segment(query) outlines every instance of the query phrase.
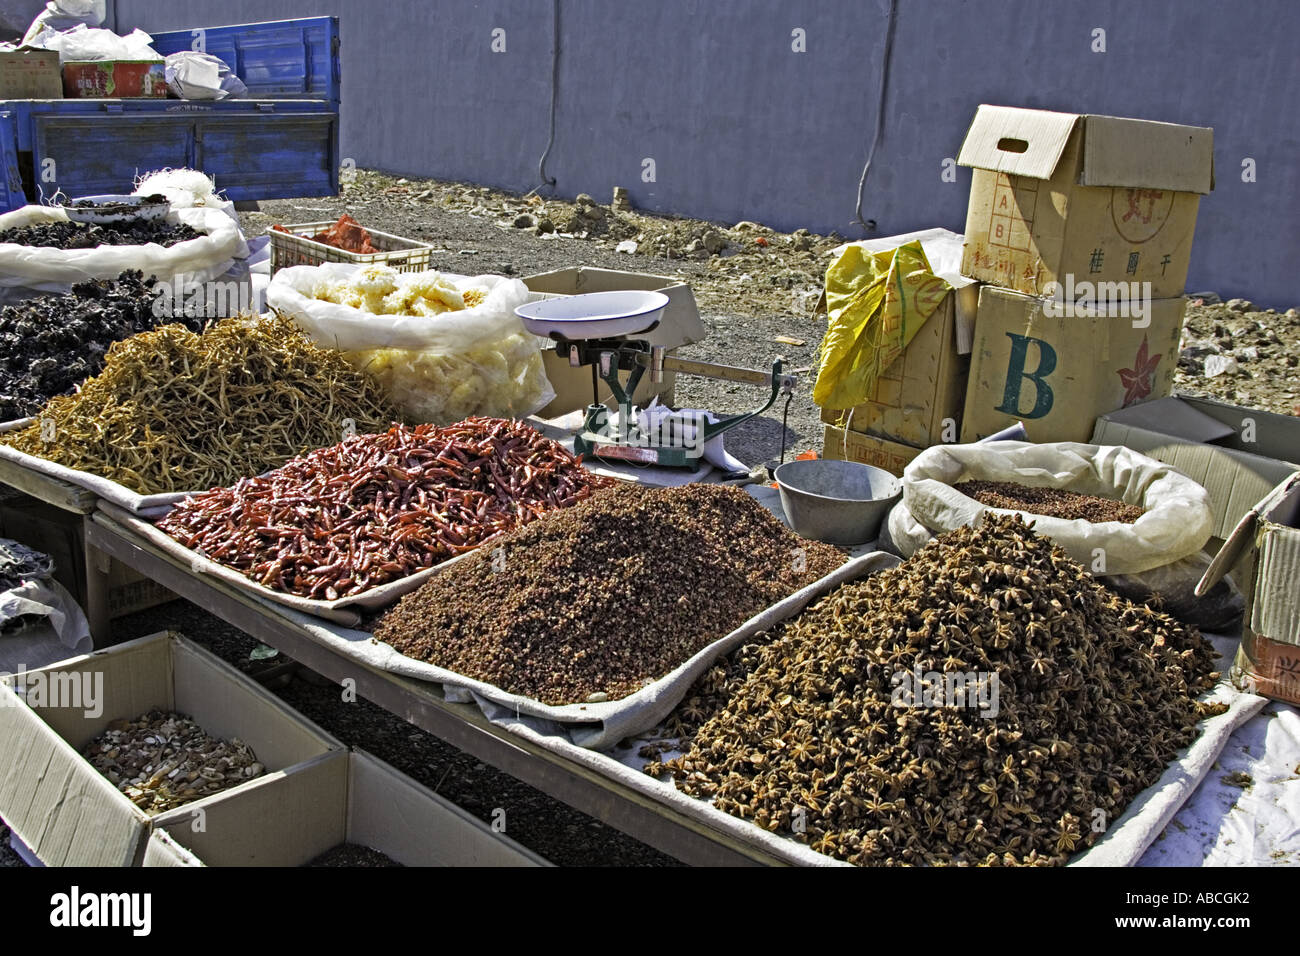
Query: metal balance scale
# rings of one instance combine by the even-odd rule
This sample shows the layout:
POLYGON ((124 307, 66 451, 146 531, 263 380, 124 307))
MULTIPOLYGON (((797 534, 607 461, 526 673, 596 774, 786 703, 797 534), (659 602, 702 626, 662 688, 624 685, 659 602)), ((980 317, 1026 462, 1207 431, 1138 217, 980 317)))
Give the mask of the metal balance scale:
POLYGON ((665 348, 637 338, 656 329, 670 300, 664 293, 649 291, 614 291, 567 296, 525 304, 515 310, 529 332, 554 341, 554 350, 573 367, 592 367, 593 402, 586 409, 582 430, 575 438, 575 452, 587 457, 656 466, 698 469, 707 441, 770 409, 780 393, 792 397, 797 378, 782 372, 783 359, 775 358, 770 372, 667 357, 665 348), (643 428, 634 412, 632 397, 647 370, 654 385, 669 371, 770 388, 767 400, 759 409, 710 422, 703 418, 686 422, 675 416, 664 429, 643 428), (604 380, 616 401, 619 413, 615 421, 609 408, 600 401, 599 381, 604 380), (629 372, 626 384, 620 382, 619 371, 629 372))

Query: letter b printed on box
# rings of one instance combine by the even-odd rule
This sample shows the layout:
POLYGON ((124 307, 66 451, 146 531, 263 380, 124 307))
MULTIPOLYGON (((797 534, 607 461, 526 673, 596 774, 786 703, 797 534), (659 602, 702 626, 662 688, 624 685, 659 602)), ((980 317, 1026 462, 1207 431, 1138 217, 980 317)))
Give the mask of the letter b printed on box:
POLYGON ((1054 404, 1054 394, 1046 379, 1055 371, 1058 360, 1056 350, 1045 341, 1011 332, 1005 333, 1012 341, 1002 404, 996 407, 997 411, 1025 419, 1042 418, 1051 412, 1054 404), (1034 405, 1028 410, 1021 410, 1021 395, 1023 383, 1027 379, 1033 382, 1035 390, 1034 405), (1038 362, 1034 371, 1029 371, 1026 367, 1030 342, 1036 344, 1038 353, 1038 362))

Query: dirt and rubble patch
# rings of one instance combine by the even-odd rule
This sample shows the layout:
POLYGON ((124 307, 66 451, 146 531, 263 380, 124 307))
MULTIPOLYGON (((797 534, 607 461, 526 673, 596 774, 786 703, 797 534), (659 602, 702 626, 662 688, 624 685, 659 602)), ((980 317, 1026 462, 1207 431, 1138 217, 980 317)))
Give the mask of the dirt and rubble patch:
POLYGON ((1282 311, 1259 307, 1245 299, 1222 300, 1213 293, 1196 293, 1189 297, 1175 379, 1176 390, 1213 397, 1242 406, 1300 416, 1300 309, 1292 308, 1282 311))

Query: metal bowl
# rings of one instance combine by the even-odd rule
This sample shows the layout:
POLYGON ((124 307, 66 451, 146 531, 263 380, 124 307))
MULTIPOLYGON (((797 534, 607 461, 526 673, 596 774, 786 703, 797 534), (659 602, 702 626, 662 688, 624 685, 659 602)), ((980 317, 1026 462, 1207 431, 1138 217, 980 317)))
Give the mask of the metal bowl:
POLYGON ((514 310, 530 333, 544 337, 561 337, 571 341, 632 335, 652 329, 657 325, 669 301, 668 295, 655 291, 622 290, 563 296, 521 305, 514 310))
POLYGON ((900 479, 880 468, 854 462, 824 459, 791 461, 777 468, 774 475, 778 484, 783 510, 792 528, 803 537, 838 545, 859 545, 877 538, 886 513, 901 498, 902 486, 900 479))
POLYGON ((167 200, 146 202, 146 197, 122 194, 105 194, 77 198, 68 202, 61 207, 71 221, 100 225, 138 221, 151 221, 163 218, 169 212, 170 204, 167 200), (89 203, 80 207, 76 203, 89 203))

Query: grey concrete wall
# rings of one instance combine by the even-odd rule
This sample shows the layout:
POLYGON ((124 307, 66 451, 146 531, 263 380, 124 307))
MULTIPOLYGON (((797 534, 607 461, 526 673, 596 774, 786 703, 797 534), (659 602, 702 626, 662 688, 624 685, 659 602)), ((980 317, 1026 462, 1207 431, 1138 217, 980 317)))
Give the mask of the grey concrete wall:
MULTIPOLYGON (((1280 308, 1300 304, 1300 66, 1295 52, 1300 6, 1295 0, 1091 0, 1087 3, 993 0, 901 0, 884 133, 867 185, 863 211, 881 236, 940 224, 961 231, 970 179, 968 169, 945 183, 942 162, 955 156, 976 106, 982 102, 1145 118, 1215 127, 1217 189, 1202 202, 1188 288, 1244 295, 1280 308), (1254 159, 1256 182, 1242 182, 1243 162, 1254 159), (1096 28, 1105 30, 1105 53, 1092 52, 1096 28)), ((780 228, 865 235, 853 222, 857 184, 875 123, 888 0, 654 0, 644 3, 561 0, 561 59, 556 142, 547 166, 560 195, 587 192, 606 200, 613 185, 625 185, 640 208, 728 221, 755 219, 780 228), (806 53, 791 50, 794 29, 806 31, 806 53), (655 182, 642 181, 644 159, 655 160, 655 182)), ((115 0, 119 28, 169 29, 321 14, 340 15, 343 35, 343 153, 366 167, 526 190, 538 185, 537 161, 546 143, 551 64, 551 5, 543 0, 115 0), (492 30, 505 29, 506 53, 491 52, 492 30)))

